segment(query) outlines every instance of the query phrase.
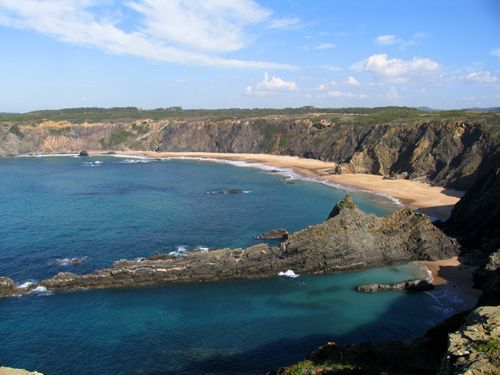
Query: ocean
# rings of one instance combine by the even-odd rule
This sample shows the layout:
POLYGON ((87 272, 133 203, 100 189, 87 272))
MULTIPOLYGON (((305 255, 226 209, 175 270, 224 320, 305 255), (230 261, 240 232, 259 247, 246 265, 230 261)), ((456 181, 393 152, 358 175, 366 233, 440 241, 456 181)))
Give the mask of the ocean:
MULTIPOLYGON (((152 287, 62 292, 38 290, 25 296, 0 298, 0 365, 39 371, 45 374, 259 374, 302 360, 319 346, 331 341, 343 345, 370 340, 383 342, 412 339, 466 306, 459 294, 444 290, 413 294, 398 292, 365 294, 354 291, 357 285, 368 283, 389 283, 422 276, 423 270, 419 265, 405 265, 337 275, 301 275, 295 278, 281 277, 259 280, 243 280, 196 284, 175 284, 152 287)), ((386 197, 354 191, 299 178, 290 170, 244 163, 173 159, 155 159, 108 156, 81 158, 69 156, 0 158, 0 276, 10 277, 19 285, 43 280, 60 272, 87 273, 110 266, 118 259, 141 259, 161 252, 182 256, 188 249, 243 248, 263 242, 280 243, 260 240, 255 236, 276 228, 284 228, 292 232, 324 221, 335 204, 349 192, 357 205, 366 212, 384 216, 402 207, 386 197), (239 194, 223 194, 219 192, 239 189, 239 194)))

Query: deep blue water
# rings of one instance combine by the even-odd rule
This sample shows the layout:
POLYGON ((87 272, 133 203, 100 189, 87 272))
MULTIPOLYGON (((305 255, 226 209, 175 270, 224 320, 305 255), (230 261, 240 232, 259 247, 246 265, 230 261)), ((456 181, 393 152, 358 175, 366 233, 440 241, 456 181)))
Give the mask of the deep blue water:
MULTIPOLYGON (((26 296, 0 299, 0 365, 37 370, 46 374, 258 374, 301 360, 317 347, 329 341, 346 344, 370 340, 385 341, 415 337, 464 306, 456 294, 440 291, 417 294, 392 293, 362 294, 353 290, 359 283, 394 282, 421 275, 422 269, 414 266, 377 268, 366 272, 337 275, 301 276, 295 279, 280 277, 265 280, 173 285, 157 287, 54 293, 37 292, 26 296)), ((279 174, 252 168, 242 168, 227 164, 180 160, 157 161, 108 157, 78 158, 70 157, 0 159, 0 276, 10 277, 20 285, 28 281, 39 281, 60 272, 86 273, 109 266, 116 260, 151 256, 159 252, 180 252, 192 248, 248 247, 260 242, 255 235, 280 227, 295 231, 325 220, 335 203, 346 195, 345 191, 321 184, 298 180, 292 185, 283 180, 286 170, 279 174), (232 189, 245 190, 243 194, 217 194, 232 189), (82 263, 72 264, 71 259, 80 259, 82 263)), ((365 211, 384 215, 400 208, 387 199, 353 192, 353 200, 365 211)))

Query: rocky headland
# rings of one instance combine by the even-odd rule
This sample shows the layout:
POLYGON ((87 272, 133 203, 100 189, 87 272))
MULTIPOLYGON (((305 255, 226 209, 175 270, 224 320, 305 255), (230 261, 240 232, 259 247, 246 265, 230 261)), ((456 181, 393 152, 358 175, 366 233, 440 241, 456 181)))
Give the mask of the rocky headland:
MULTIPOLYGON (((302 274, 334 273, 365 270, 369 268, 406 263, 419 260, 433 260, 449 258, 457 255, 460 249, 459 245, 433 225, 428 217, 408 209, 404 209, 382 218, 362 212, 348 195, 337 203, 326 221, 291 234, 280 246, 270 246, 264 243, 245 249, 216 249, 204 252, 198 251, 189 252, 186 256, 176 257, 166 254, 160 254, 148 259, 137 261, 121 260, 114 263, 112 268, 99 270, 91 274, 81 275, 65 272, 43 281, 39 284, 33 284, 30 288, 43 287, 54 290, 88 288, 126 287, 161 284, 175 282, 206 282, 227 279, 272 277, 289 270, 302 274)), ((5 295, 10 291, 14 294, 18 291, 6 282, 7 287, 2 289, 5 295)))

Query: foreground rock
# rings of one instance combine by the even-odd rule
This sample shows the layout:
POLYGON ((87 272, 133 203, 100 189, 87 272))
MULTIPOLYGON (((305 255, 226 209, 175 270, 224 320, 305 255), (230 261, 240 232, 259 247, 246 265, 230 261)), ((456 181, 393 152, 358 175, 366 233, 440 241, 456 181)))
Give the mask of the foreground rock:
POLYGON ((432 277, 428 275, 428 277, 420 279, 414 279, 392 284, 367 284, 358 286, 357 290, 361 292, 366 292, 370 293, 382 291, 400 291, 415 292, 432 290, 434 287, 432 283, 432 277))
POLYGON ((281 272, 292 270, 298 274, 325 273, 334 273, 350 271, 360 271, 368 268, 406 263, 417 260, 435 260, 453 257, 459 252, 455 242, 449 238, 433 225, 428 217, 407 209, 402 210, 383 218, 365 214, 353 203, 349 195, 335 206, 327 221, 292 234, 280 246, 271 247, 266 244, 261 244, 245 249, 218 249, 205 252, 190 252, 184 257, 155 256, 154 260, 131 261, 121 260, 114 263, 112 268, 100 270, 88 275, 78 275, 71 273, 61 273, 50 279, 42 281, 40 285, 50 289, 125 287, 168 283, 173 282, 204 282, 240 278, 261 278, 277 276, 281 272))
POLYGON ((466 323, 457 332, 450 334, 448 350, 443 360, 439 375, 472 374, 500 374, 500 306, 484 306, 476 309, 468 315, 466 323))
POLYGON ((363 374, 370 375, 379 374, 432 375, 436 374, 443 375, 467 374, 472 375, 500 375, 499 359, 500 355, 500 342, 498 338, 500 319, 500 307, 495 307, 480 307, 470 312, 462 312, 451 317, 444 322, 428 330, 425 335, 404 343, 397 341, 386 343, 366 342, 356 345, 339 346, 331 342, 319 348, 310 355, 308 359, 289 367, 282 368, 269 374, 276 375, 353 374, 363 374))

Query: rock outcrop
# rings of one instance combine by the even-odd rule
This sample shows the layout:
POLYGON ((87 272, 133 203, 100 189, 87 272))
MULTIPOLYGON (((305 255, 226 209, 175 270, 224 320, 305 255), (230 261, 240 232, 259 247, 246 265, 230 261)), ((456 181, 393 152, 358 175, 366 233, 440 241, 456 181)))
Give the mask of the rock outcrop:
POLYGON ((466 323, 456 332, 449 335, 449 345, 438 374, 440 375, 476 374, 495 375, 500 374, 500 306, 483 306, 474 310, 468 315, 466 323))
POLYGON ((500 163, 493 169, 492 169, 469 190, 466 193, 454 207, 449 219, 441 226, 445 232, 457 238, 466 248, 473 249, 480 249, 487 254, 492 252, 500 248, 500 204, 499 200, 500 194, 500 163))
POLYGON ((27 290, 22 288, 18 288, 12 279, 5 277, 0 277, 0 297, 6 296, 19 295, 27 294, 28 292, 27 290))
POLYGON ((258 235, 257 238, 262 239, 267 239, 282 240, 287 239, 290 234, 287 230, 280 228, 278 228, 262 234, 258 235))
POLYGON ((115 262, 112 268, 100 270, 88 275, 80 275, 64 272, 41 282, 41 286, 51 289, 126 287, 177 282, 203 282, 239 278, 260 278, 276 276, 281 272, 292 270, 298 274, 325 273, 332 273, 363 270, 369 268, 394 264, 401 264, 416 260, 435 260, 455 256, 459 250, 457 244, 433 225, 428 217, 405 209, 383 218, 365 214, 354 204, 348 194, 333 210, 336 214, 323 223, 315 225, 290 235, 288 239, 279 246, 271 247, 266 244, 261 244, 245 249, 217 249, 204 252, 190 252, 182 257, 162 256, 157 254, 154 258, 138 261, 122 260, 115 262))
POLYGON ((432 290, 434 287, 432 283, 432 276, 428 276, 428 277, 420 279, 415 279, 407 280, 402 282, 391 284, 366 284, 358 286, 357 290, 361 292, 365 292, 372 293, 382 291, 397 291, 416 292, 432 290))

